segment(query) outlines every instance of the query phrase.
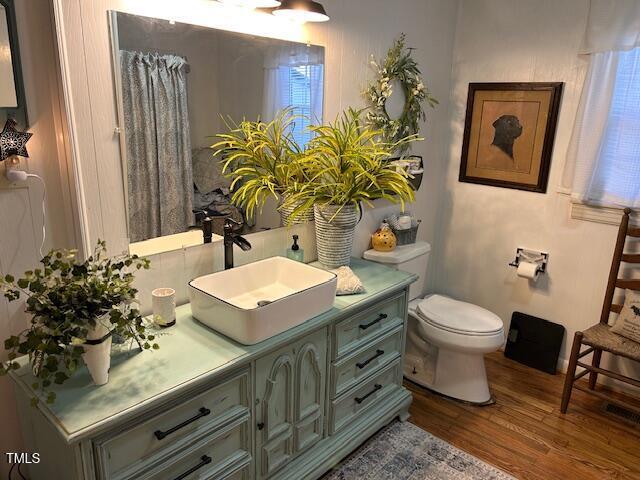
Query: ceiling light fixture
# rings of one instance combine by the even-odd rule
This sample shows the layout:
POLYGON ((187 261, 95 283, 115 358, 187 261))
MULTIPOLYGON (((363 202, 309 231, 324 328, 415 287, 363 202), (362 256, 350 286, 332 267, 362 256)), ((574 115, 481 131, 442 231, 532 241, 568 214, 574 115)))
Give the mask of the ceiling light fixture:
POLYGON ((242 7, 254 9, 261 8, 275 8, 280 6, 281 2, 278 0, 218 0, 222 3, 226 5, 230 5, 238 7, 242 7))
POLYGON ((272 12, 274 15, 283 17, 302 22, 324 22, 329 20, 329 17, 321 4, 313 0, 282 0, 280 6, 272 12))

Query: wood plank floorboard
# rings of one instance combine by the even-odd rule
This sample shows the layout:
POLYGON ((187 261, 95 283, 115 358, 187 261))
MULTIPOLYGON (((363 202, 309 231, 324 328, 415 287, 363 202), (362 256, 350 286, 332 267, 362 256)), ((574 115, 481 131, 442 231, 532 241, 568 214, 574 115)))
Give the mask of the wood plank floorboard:
MULTIPOLYGON (((432 393, 410 382, 404 383, 413 393, 414 400, 410 409, 410 421, 440 438, 522 480, 603 480, 607 479, 640 480, 640 427, 611 416, 603 412, 603 401, 574 389, 567 414, 560 414, 560 400, 565 375, 549 375, 505 358, 501 351, 486 356, 487 372, 496 404, 484 407, 476 407, 462 404, 432 393)), ((630 403, 639 404, 638 400, 618 395, 630 403)))

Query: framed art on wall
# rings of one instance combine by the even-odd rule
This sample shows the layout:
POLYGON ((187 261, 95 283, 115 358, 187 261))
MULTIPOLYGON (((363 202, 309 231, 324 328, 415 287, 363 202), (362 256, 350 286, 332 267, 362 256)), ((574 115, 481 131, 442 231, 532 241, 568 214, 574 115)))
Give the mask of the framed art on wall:
POLYGON ((546 83, 470 83, 468 97, 459 181, 524 190, 542 193, 546 192, 562 88, 562 82, 546 83))

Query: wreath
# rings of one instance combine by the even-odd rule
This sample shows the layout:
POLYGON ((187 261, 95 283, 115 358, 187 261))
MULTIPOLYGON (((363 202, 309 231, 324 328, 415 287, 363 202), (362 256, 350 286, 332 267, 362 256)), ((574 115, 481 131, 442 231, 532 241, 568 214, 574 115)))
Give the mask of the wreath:
MULTIPOLYGON (((403 32, 394 42, 393 46, 388 51, 385 59, 376 62, 372 55, 371 66, 376 70, 377 78, 367 88, 364 93, 370 106, 367 116, 368 123, 375 128, 382 131, 384 140, 390 143, 395 143, 405 137, 418 134, 420 129, 419 122, 427 120, 424 108, 425 101, 433 108, 438 104, 437 100, 433 97, 421 78, 421 73, 416 62, 412 57, 413 48, 408 48, 405 44, 406 37, 403 32), (386 109, 386 102, 393 92, 392 85, 393 81, 398 81, 404 93, 405 101, 402 113, 398 119, 391 119, 386 109)), ((406 145, 400 153, 404 153, 410 145, 406 145)))

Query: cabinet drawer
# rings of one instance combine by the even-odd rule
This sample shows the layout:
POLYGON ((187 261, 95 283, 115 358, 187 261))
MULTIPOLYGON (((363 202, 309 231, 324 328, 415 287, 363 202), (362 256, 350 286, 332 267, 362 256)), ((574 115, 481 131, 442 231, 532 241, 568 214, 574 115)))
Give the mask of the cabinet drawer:
POLYGON ((389 394, 396 389, 401 388, 400 384, 401 380, 401 359, 398 359, 382 369, 379 373, 369 380, 364 382, 355 388, 347 392, 337 399, 331 402, 330 425, 330 434, 334 434, 339 431, 349 423, 373 408, 389 394))
POLYGON ((100 468, 105 479, 121 479, 135 477, 136 473, 163 461, 169 456, 174 456, 179 454, 190 446, 208 436, 213 430, 249 413, 249 372, 245 371, 189 400, 183 402, 174 407, 114 436, 95 443, 100 468))
POLYGON ((216 433, 211 441, 190 451, 171 463, 159 465, 148 471, 133 477, 137 480, 171 480, 175 479, 188 480, 214 480, 229 479, 248 480, 250 477, 248 468, 251 463, 249 432, 249 414, 216 433))
POLYGON ((246 480, 250 478, 250 465, 247 465, 242 468, 229 473, 227 476, 218 477, 214 480, 246 480))
POLYGON ((367 377, 374 374, 385 365, 401 357, 403 333, 402 326, 398 326, 385 334, 377 340, 372 345, 359 350, 353 353, 339 361, 332 364, 332 390, 331 394, 332 398, 337 397, 367 377))
POLYGON ((336 346, 334 359, 360 347, 370 341, 382 332, 402 323, 405 315, 405 295, 402 293, 387 300, 383 301, 364 311, 342 321, 337 324, 335 328, 335 337, 336 346))

